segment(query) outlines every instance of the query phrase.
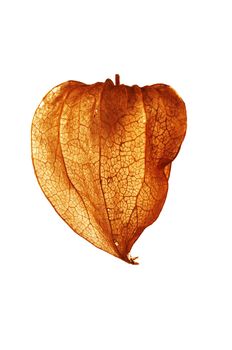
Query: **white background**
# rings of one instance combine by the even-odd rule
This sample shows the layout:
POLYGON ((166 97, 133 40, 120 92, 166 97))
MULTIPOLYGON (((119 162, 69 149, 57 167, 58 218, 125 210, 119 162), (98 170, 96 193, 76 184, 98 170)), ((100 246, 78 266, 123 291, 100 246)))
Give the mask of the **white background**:
POLYGON ((0 187, 1 222, 0 248, 0 349, 5 350, 72 350, 100 349, 213 350, 232 350, 232 294, 231 151, 231 92, 232 70, 231 37, 232 27, 230 1, 164 1, 105 1, 23 1, 2 1, 0 7, 1 62, 0 149, 1 155, 0 187), (173 164, 167 201, 157 222, 146 229, 132 250, 132 255, 139 255, 140 266, 129 265, 97 249, 74 233, 55 212, 38 186, 33 170, 30 155, 30 126, 35 109, 47 91, 57 84, 70 79, 90 83, 114 77, 114 73, 120 73, 122 83, 129 85, 137 84, 141 86, 161 82, 173 86, 186 102, 188 114, 188 132, 181 151, 173 164))

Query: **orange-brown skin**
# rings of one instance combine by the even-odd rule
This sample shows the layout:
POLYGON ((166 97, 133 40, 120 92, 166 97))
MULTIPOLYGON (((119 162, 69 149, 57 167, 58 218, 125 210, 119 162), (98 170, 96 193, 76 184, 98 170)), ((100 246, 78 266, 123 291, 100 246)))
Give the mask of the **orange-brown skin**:
POLYGON ((129 255, 131 248, 145 228, 157 219, 166 199, 171 163, 177 155, 186 132, 186 111, 184 102, 170 86, 158 84, 141 88, 136 85, 131 87, 119 84, 119 76, 116 76, 116 86, 108 78, 105 83, 99 83, 88 85, 74 81, 65 82, 52 89, 43 99, 35 113, 32 124, 32 158, 35 171, 40 187, 57 212, 74 231, 97 247, 129 263, 136 263, 129 255))

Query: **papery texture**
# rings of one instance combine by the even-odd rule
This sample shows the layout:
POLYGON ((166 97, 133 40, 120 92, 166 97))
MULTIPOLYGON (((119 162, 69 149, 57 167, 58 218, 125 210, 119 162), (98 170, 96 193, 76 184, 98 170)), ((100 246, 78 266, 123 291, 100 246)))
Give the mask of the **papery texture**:
POLYGON ((158 84, 141 88, 137 86, 114 85, 110 79, 103 83, 88 85, 79 82, 69 81, 54 88, 45 96, 35 113, 32 125, 32 157, 36 176, 44 193, 58 213, 74 231, 97 247, 127 262, 134 263, 129 253, 134 243, 145 228, 156 220, 166 199, 171 163, 178 153, 186 131, 186 109, 183 101, 172 88, 163 84, 158 84))

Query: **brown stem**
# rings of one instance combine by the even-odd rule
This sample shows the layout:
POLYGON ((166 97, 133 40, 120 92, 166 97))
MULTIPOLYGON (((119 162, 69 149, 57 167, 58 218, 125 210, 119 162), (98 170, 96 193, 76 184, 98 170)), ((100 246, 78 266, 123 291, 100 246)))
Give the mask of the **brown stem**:
POLYGON ((115 74, 115 84, 116 86, 120 85, 120 75, 119 74, 115 74))

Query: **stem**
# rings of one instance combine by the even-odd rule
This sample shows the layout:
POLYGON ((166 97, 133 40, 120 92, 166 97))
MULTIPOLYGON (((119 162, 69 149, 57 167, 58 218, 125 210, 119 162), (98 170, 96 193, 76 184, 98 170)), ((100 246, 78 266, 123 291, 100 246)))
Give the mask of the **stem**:
POLYGON ((120 75, 119 74, 115 74, 115 84, 116 86, 120 85, 120 75))

